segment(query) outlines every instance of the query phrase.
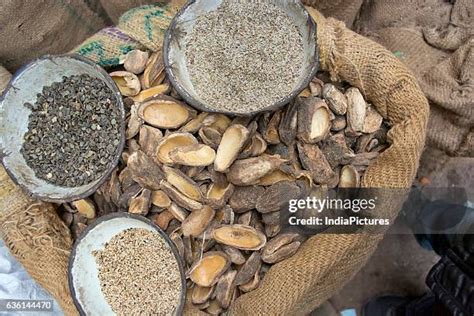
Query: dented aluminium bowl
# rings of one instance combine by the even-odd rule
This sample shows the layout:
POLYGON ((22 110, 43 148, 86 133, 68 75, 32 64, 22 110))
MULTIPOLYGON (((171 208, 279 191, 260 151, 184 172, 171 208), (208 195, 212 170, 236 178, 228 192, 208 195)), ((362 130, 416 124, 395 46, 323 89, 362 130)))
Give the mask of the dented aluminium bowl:
POLYGON ((115 84, 108 74, 102 68, 91 61, 79 55, 58 55, 54 56, 44 56, 35 60, 21 68, 13 77, 0 99, 0 155, 3 164, 10 177, 29 195, 35 198, 47 201, 56 202, 72 201, 86 197, 95 192, 111 173, 118 163, 125 143, 125 112, 122 98, 115 84), (37 177, 34 172, 27 164, 21 152, 25 134, 28 130, 29 116, 32 111, 24 105, 26 102, 35 103, 37 96, 45 86, 49 86, 53 83, 62 81, 63 76, 81 75, 86 74, 104 81, 115 97, 112 103, 120 108, 120 141, 116 148, 113 160, 109 161, 106 171, 97 179, 90 183, 75 187, 66 187, 53 184, 37 177))
POLYGON ((226 114, 243 116, 244 115, 254 115, 261 112, 277 110, 292 101, 310 82, 317 72, 319 63, 319 54, 316 41, 316 30, 317 26, 299 0, 275 0, 274 3, 283 9, 294 21, 303 37, 303 42, 305 54, 305 60, 302 72, 297 83, 294 87, 292 92, 277 102, 259 110, 247 113, 236 113, 224 110, 218 110, 213 107, 207 105, 197 94, 190 79, 187 68, 184 50, 184 39, 183 32, 186 33, 190 32, 194 26, 196 17, 217 9, 223 0, 191 0, 180 10, 173 20, 165 35, 163 46, 163 54, 166 73, 172 85, 183 98, 190 104, 201 111, 212 112, 220 112, 226 114))

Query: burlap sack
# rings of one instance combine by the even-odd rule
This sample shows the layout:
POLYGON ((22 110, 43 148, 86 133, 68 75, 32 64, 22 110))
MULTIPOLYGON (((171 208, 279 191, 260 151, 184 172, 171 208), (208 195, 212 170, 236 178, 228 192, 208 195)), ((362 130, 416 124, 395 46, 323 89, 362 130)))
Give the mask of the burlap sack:
MULTIPOLYGON (((378 211, 385 216, 392 218, 396 216, 403 202, 405 189, 410 187, 413 180, 424 143, 428 114, 428 105, 414 77, 396 57, 379 45, 350 31, 340 22, 333 19, 326 19, 314 9, 308 8, 318 25, 318 43, 320 51, 321 70, 329 71, 333 80, 344 80, 359 88, 390 123, 392 127, 387 137, 391 145, 369 168, 362 179, 362 186, 367 187, 394 188, 402 189, 400 194, 387 194, 379 196, 378 211)), ((277 264, 270 269, 260 288, 239 298, 231 308, 230 313, 237 315, 299 315, 308 313, 331 296, 347 282, 363 265, 375 249, 383 235, 363 233, 355 235, 342 234, 336 235, 317 235, 305 242, 295 256, 277 264)), ((160 49, 162 21, 155 21, 160 28, 153 33, 143 32, 143 18, 154 12, 152 7, 146 6, 129 12, 125 23, 134 27, 124 27, 121 20, 119 27, 128 37, 153 50, 160 49)), ((59 279, 65 283, 55 285, 62 289, 67 286, 66 275, 67 257, 63 256, 50 263, 50 271, 55 270, 60 264, 63 275, 59 279)), ((113 38, 101 38, 109 43, 108 59, 113 58, 112 52, 120 52, 119 46, 124 43, 113 38)), ((32 275, 37 275, 39 271, 32 265, 25 266, 32 275)), ((66 249, 69 242, 68 237, 64 235, 65 241, 57 241, 66 249)), ((52 288, 50 292, 57 297, 58 291, 52 288)), ((76 50, 81 52, 87 42, 76 50)), ((191 315, 195 310, 186 310, 191 315)))
POLYGON ((8 70, 13 71, 26 62, 41 55, 65 53, 84 40, 105 26, 103 20, 82 0, 68 0, 62 1, 48 0, 38 1, 16 0, 1 0, 0 5, 0 53, 0 61, 8 70))
POLYGON ((170 1, 164 0, 100 0, 100 2, 105 11, 114 24, 118 24, 120 18, 124 13, 133 8, 145 5, 151 4, 160 5, 160 6, 165 4, 170 1))

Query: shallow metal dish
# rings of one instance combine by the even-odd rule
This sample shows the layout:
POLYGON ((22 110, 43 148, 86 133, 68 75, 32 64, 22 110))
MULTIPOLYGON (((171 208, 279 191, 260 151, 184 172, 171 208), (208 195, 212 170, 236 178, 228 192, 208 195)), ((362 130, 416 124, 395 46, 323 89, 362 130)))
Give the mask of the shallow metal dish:
POLYGON ((16 72, 0 99, 0 155, 3 165, 10 176, 26 193, 35 198, 47 201, 58 202, 77 200, 92 194, 105 180, 116 166, 123 150, 125 139, 125 112, 122 98, 118 89, 112 79, 102 68, 91 61, 78 55, 59 55, 57 56, 44 56, 29 63, 16 72), (86 74, 104 81, 114 94, 116 99, 111 101, 120 108, 121 115, 119 127, 121 135, 119 144, 116 148, 114 159, 108 163, 107 170, 96 181, 77 187, 65 187, 49 183, 35 176, 34 172, 26 163, 20 151, 24 141, 24 135, 28 130, 29 116, 32 111, 23 105, 27 102, 34 103, 37 98, 37 94, 41 92, 44 86, 48 86, 55 82, 61 82, 63 76, 81 75, 86 74))
POLYGON ((74 303, 81 315, 114 315, 113 311, 102 293, 98 276, 98 268, 92 251, 100 250, 117 234, 129 228, 143 228, 160 234, 173 253, 178 263, 181 276, 181 294, 179 304, 173 315, 182 315, 184 307, 186 291, 186 281, 183 262, 176 247, 167 234, 149 220, 144 217, 123 212, 109 214, 99 218, 86 228, 86 229, 76 241, 73 247, 69 260, 68 273, 69 287, 74 303))
POLYGON ((207 105, 197 94, 189 77, 184 50, 185 46, 184 38, 187 33, 191 31, 194 26, 197 17, 206 13, 217 9, 223 0, 190 0, 178 13, 172 21, 165 35, 163 47, 163 53, 166 72, 171 83, 180 95, 191 105, 202 111, 213 112, 219 112, 234 115, 252 115, 264 111, 275 110, 287 104, 299 94, 309 83, 317 72, 319 59, 316 38, 316 26, 309 14, 299 0, 274 0, 273 2, 284 10, 294 20, 302 35, 305 53, 305 61, 303 66, 303 70, 296 85, 291 93, 277 102, 257 111, 246 113, 235 113, 224 110, 218 110, 207 105))

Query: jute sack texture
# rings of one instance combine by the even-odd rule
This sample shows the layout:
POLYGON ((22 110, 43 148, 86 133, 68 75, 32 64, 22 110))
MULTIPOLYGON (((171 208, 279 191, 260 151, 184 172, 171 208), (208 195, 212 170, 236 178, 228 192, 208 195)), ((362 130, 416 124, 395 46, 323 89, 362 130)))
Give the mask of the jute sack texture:
MULTIPOLYGON (((407 189, 413 181, 424 142, 428 117, 428 104, 414 77, 396 57, 379 45, 346 29, 343 23, 333 19, 326 19, 314 9, 308 8, 318 26, 318 40, 321 68, 329 72, 333 80, 344 80, 359 88, 390 123, 392 127, 387 137, 391 145, 369 168, 362 179, 362 186, 369 187, 407 189)), ((295 256, 273 266, 267 274, 260 288, 239 298, 231 308, 230 312, 235 315, 302 315, 310 312, 340 289, 366 262, 383 236, 379 234, 360 233, 352 234, 317 235, 305 242, 295 256)), ((54 212, 47 212, 50 208, 48 203, 35 207, 55 220, 47 222, 41 221, 41 229, 48 227, 50 242, 43 249, 32 252, 31 260, 20 260, 32 276, 51 273, 47 280, 37 277, 38 282, 60 301, 65 312, 71 314, 75 312, 67 290, 67 257, 71 246, 69 234, 65 230, 65 226, 60 224, 54 212), (45 252, 56 250, 54 260, 45 260, 40 270, 37 265, 27 264, 36 256, 41 257, 45 252), (56 277, 52 283, 52 275, 56 277)), ((124 41, 130 41, 135 45, 155 51, 161 48, 163 21, 173 9, 166 9, 147 6, 131 10, 122 17, 117 28, 121 37, 111 36, 103 32, 92 37, 99 43, 107 43, 107 49, 102 50, 102 54, 88 54, 98 62, 102 60, 118 61, 123 53, 120 48, 124 41), (149 23, 161 26, 149 33, 149 23)), ((379 216, 395 218, 404 200, 404 194, 386 194, 378 197, 377 211, 379 216)), ((26 201, 14 207, 20 215, 28 219, 31 201, 26 201)), ((25 196, 9 181, 6 190, 17 192, 18 198, 25 196)), ((91 38, 74 51, 85 54, 83 48, 91 43, 91 38)), ((8 242, 14 253, 16 247, 14 243, 8 242)), ((1 201, 7 200, 7 195, 1 195, 1 201)), ((195 313, 191 308, 188 313, 195 313)))

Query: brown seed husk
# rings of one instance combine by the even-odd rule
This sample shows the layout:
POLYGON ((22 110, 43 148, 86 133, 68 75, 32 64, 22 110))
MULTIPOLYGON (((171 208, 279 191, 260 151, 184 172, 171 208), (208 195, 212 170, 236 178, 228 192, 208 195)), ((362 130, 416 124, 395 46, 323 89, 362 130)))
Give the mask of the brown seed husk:
POLYGON ((311 95, 315 97, 319 97, 322 95, 322 91, 324 86, 324 82, 319 79, 315 77, 312 81, 309 86, 311 93, 311 95))
POLYGON ((143 120, 138 116, 138 110, 139 104, 134 103, 131 107, 130 111, 130 115, 128 119, 126 133, 126 139, 128 140, 134 137, 139 133, 140 129, 143 124, 143 120))
POLYGON ((247 145, 239 155, 237 159, 244 159, 250 157, 254 157, 262 155, 267 149, 267 143, 259 133, 255 133, 255 134, 247 145))
POLYGON ((322 93, 323 97, 327 102, 330 109, 337 115, 345 115, 347 111, 348 105, 347 97, 332 84, 328 83, 324 85, 322 93))
POLYGON ((203 121, 203 125, 207 127, 210 127, 218 131, 221 135, 224 133, 231 123, 231 121, 227 116, 222 114, 213 113, 206 116, 203 121))
POLYGON ((167 96, 160 96, 141 104, 138 113, 139 117, 152 126, 165 129, 177 129, 183 125, 196 115, 196 111, 192 109, 183 103, 167 96))
POLYGON ((288 105, 282 116, 279 127, 279 136, 281 141, 288 146, 292 146, 294 144, 297 132, 298 120, 298 116, 299 104, 294 101, 288 105))
POLYGON ((331 167, 329 163, 322 152, 317 145, 307 144, 298 143, 297 145, 300 159, 302 164, 305 169, 310 171, 314 181, 320 184, 325 184, 334 176, 334 172, 331 167))
POLYGON ((358 188, 359 186, 359 174, 355 167, 351 165, 347 165, 342 168, 340 176, 339 187, 342 188, 358 188))
POLYGON ((221 276, 222 276, 229 267, 231 263, 229 259, 226 254, 220 251, 212 251, 204 254, 202 258, 193 264, 188 273, 191 280, 198 285, 204 287, 210 287, 216 284, 221 276))
POLYGON ((227 185, 228 183, 226 175, 223 173, 215 171, 212 167, 214 166, 208 166, 208 169, 210 176, 211 181, 216 184, 223 187, 227 185))
POLYGON ((338 165, 342 164, 346 164, 350 162, 354 155, 354 152, 348 147, 346 143, 346 139, 343 133, 335 134, 325 141, 323 143, 321 146, 321 150, 329 163, 334 170, 338 165))
POLYGON ((345 94, 347 98, 348 103, 347 116, 347 121, 348 129, 352 132, 362 132, 366 115, 366 109, 367 105, 361 93, 358 88, 351 87, 347 90, 345 94))
POLYGON ((284 181, 292 181, 297 180, 293 176, 286 173, 279 169, 278 169, 269 173, 258 180, 258 185, 266 186, 270 186, 279 182, 284 181))
POLYGON ((235 187, 234 192, 230 198, 228 203, 231 208, 237 213, 242 213, 254 209, 256 206, 257 199, 264 193, 264 188, 260 186, 245 186, 241 187, 235 187))
POLYGON ((193 288, 192 295, 192 303, 195 304, 203 304, 207 302, 211 297, 213 293, 214 289, 214 287, 202 287, 198 285, 197 285, 193 288))
POLYGON ((184 257, 185 261, 189 266, 192 265, 194 260, 193 255, 192 238, 188 236, 188 237, 183 235, 183 239, 184 251, 184 257))
POLYGON ((261 133, 265 141, 270 144, 276 144, 280 143, 279 128, 279 127, 283 112, 282 111, 278 111, 273 114, 271 118, 266 125, 262 127, 261 133))
POLYGON ((238 249, 230 246, 224 245, 222 245, 222 249, 228 256, 233 264, 240 265, 244 264, 246 261, 246 259, 242 252, 238 249))
POLYGON ((237 274, 235 278, 235 284, 237 285, 241 285, 250 281, 258 270, 260 270, 261 264, 262 264, 260 252, 256 252, 258 251, 252 253, 252 254, 247 260, 243 266, 239 269, 237 274))
POLYGON ((255 289, 259 286, 260 282, 260 271, 257 271, 252 279, 248 282, 239 286, 239 288, 242 292, 247 293, 254 290, 255 289))
POLYGON ((174 218, 173 214, 172 214, 168 211, 164 211, 160 213, 159 214, 153 215, 152 219, 155 224, 159 226, 162 230, 166 230, 171 220, 175 219, 174 218))
POLYGON ((298 96, 299 97, 305 98, 307 97, 311 97, 312 93, 311 95, 311 90, 308 88, 306 88, 300 92, 298 96))
POLYGON ((209 302, 209 306, 207 307, 206 312, 211 315, 220 315, 222 311, 222 308, 218 302, 214 299, 209 302))
POLYGON ((262 260, 265 262, 273 264, 284 260, 292 256, 296 253, 299 248, 301 244, 301 242, 297 241, 295 241, 278 249, 277 251, 264 257, 262 255, 262 260))
POLYGON ((243 126, 238 124, 234 124, 229 127, 224 133, 218 148, 214 163, 214 169, 219 172, 225 172, 232 164, 234 162, 246 143, 249 136, 249 132, 247 128, 243 126))
POLYGON ((239 224, 249 226, 249 225, 251 226, 252 221, 256 215, 256 212, 252 210, 253 211, 248 211, 239 215, 237 220, 236 223, 239 224))
POLYGON ((214 295, 215 295, 216 300, 223 309, 227 309, 230 305, 236 287, 235 283, 235 279, 238 272, 234 270, 230 270, 221 276, 216 286, 214 295))
POLYGON ((149 56, 148 52, 143 51, 137 49, 130 51, 126 56, 124 62, 124 66, 125 70, 135 74, 138 75, 142 73, 145 69, 149 56))
POLYGON ((164 137, 160 142, 156 150, 156 159, 160 162, 164 164, 173 164, 173 160, 170 157, 170 153, 177 148, 195 144, 199 144, 197 140, 192 134, 188 133, 173 133, 164 137))
POLYGON ((174 187, 168 182, 164 180, 162 180, 160 184, 160 189, 166 193, 172 201, 174 201, 177 205, 189 210, 198 210, 202 208, 202 203, 187 197, 187 196, 182 193, 174 187))
POLYGON ((203 125, 203 120, 210 114, 206 112, 202 112, 183 126, 180 130, 182 132, 195 133, 199 131, 202 127, 203 125))
POLYGON ((208 191, 206 195, 206 200, 208 204, 214 208, 220 208, 224 206, 227 202, 230 197, 233 193, 234 189, 234 187, 231 183, 227 183, 225 186, 221 186, 216 183, 212 183, 208 189, 208 191))
POLYGON ((139 136, 139 144, 142 151, 149 156, 152 157, 155 155, 155 151, 160 141, 163 137, 161 130, 147 125, 143 125, 140 129, 139 136))
POLYGON ((151 202, 151 191, 147 189, 144 189, 139 196, 135 197, 131 199, 128 211, 129 213, 142 215, 144 216, 148 214, 150 208, 151 202))
POLYGON ((72 206, 76 209, 78 213, 89 219, 94 219, 96 216, 96 208, 93 202, 89 199, 82 199, 75 201, 71 202, 72 206))
POLYGON ((279 224, 274 224, 272 225, 265 225, 265 229, 264 230, 267 237, 270 238, 277 236, 280 233, 281 229, 281 225, 279 224))
MULTIPOLYGON (((286 246, 291 244, 294 242, 302 242, 304 238, 300 235, 295 233, 284 233, 286 234, 281 234, 275 237, 268 241, 266 245, 262 251, 262 258, 266 263, 273 263, 267 260, 273 261, 271 260, 277 259, 279 261, 283 260, 273 255, 278 252, 278 251, 286 246)), ((281 252, 282 254, 287 252, 281 252)))
POLYGON ((140 82, 137 76, 131 72, 125 71, 117 71, 109 73, 109 74, 119 89, 121 94, 124 96, 136 96, 141 91, 141 87, 140 82))
POLYGON ((200 209, 193 211, 183 222, 181 228, 184 236, 191 236, 196 237, 202 234, 206 229, 214 218, 215 212, 210 206, 205 206, 200 209))
POLYGON ((184 243, 182 237, 176 232, 174 232, 169 235, 169 236, 175 245, 181 258, 185 257, 184 256, 184 243))
POLYGON ((383 117, 380 115, 378 111, 376 111, 374 107, 369 105, 366 110, 366 114, 363 125, 362 130, 363 133, 374 133, 378 130, 379 130, 381 126, 383 121, 383 117))
POLYGON ((213 233, 213 237, 217 242, 243 250, 259 250, 264 246, 266 242, 266 238, 264 234, 258 231, 254 228, 250 226, 247 226, 236 224, 232 225, 223 225, 215 229, 213 233))
POLYGON ((220 133, 215 129, 211 127, 202 127, 199 131, 199 135, 203 143, 209 146, 214 149, 218 149, 220 143, 222 138, 222 134, 220 133))
POLYGON ((163 172, 159 166, 149 157, 141 151, 137 151, 130 155, 127 166, 131 173, 132 179, 143 187, 152 190, 156 190, 160 189, 160 182, 164 176, 163 172))
POLYGON ((166 180, 177 189, 186 196, 194 200, 198 201, 202 201, 202 195, 199 187, 196 182, 187 176, 181 171, 179 169, 175 169, 167 166, 163 166, 163 172, 164 170, 166 180))
POLYGON ((274 211, 276 212, 273 212, 262 214, 262 222, 267 225, 273 225, 280 224, 280 212, 278 211, 274 211))
POLYGON ((187 166, 209 166, 214 162, 216 154, 214 150, 210 147, 206 145, 200 144, 194 144, 192 145, 178 147, 169 153, 169 157, 174 163, 187 166))
POLYGON ((264 194, 260 196, 257 201, 256 208, 260 213, 268 213, 278 211, 282 209, 291 199, 296 199, 300 197, 301 191, 299 187, 293 182, 287 181, 283 181, 270 186, 266 189, 264 194))
POLYGON ((166 83, 164 84, 158 85, 141 91, 138 95, 132 97, 132 100, 139 103, 147 101, 151 99, 159 96, 168 93, 170 89, 170 85, 166 83))
POLYGON ((346 118, 345 116, 336 116, 331 122, 331 131, 337 132, 345 129, 347 125, 346 118))
POLYGON ((319 98, 313 97, 308 98, 298 98, 296 102, 298 102, 298 138, 304 142, 309 143, 316 143, 326 138, 331 128, 330 111, 325 102, 319 98))
POLYGON ((182 222, 188 217, 189 213, 189 212, 180 207, 174 203, 171 203, 170 207, 167 208, 168 211, 180 222, 182 222))
POLYGON ((257 183, 260 178, 261 178, 270 172, 275 170, 279 168, 282 164, 286 162, 283 158, 282 160, 279 155, 267 155, 265 154, 258 157, 254 157, 235 161, 227 173, 227 177, 229 181, 235 185, 242 186, 251 185, 257 183))
POLYGON ((165 70, 163 58, 161 50, 159 50, 151 55, 148 61, 141 80, 143 85, 143 89, 148 89, 159 84, 164 80, 165 74, 165 70))
POLYGON ((153 191, 151 197, 151 203, 156 206, 160 208, 167 208, 171 205, 171 201, 170 199, 164 192, 160 190, 155 190, 157 191, 153 191))

